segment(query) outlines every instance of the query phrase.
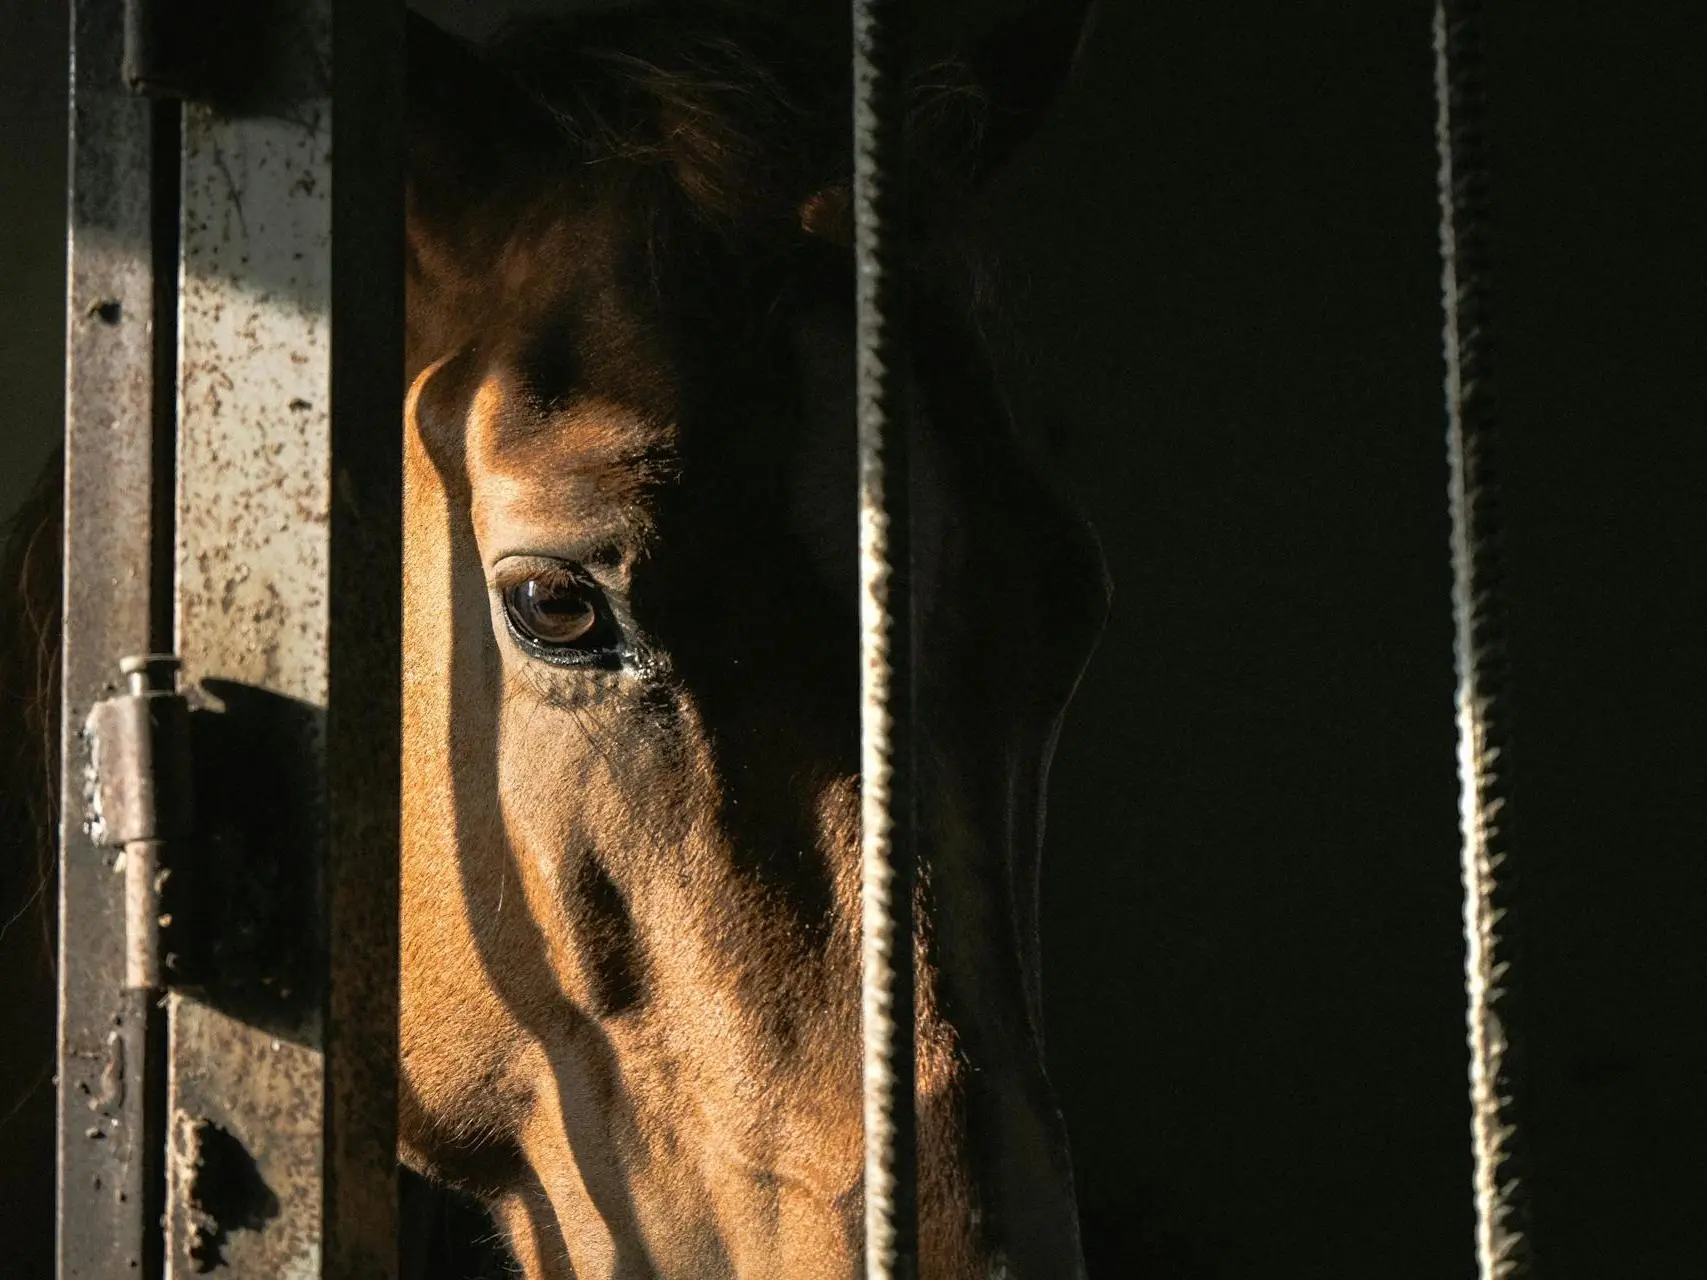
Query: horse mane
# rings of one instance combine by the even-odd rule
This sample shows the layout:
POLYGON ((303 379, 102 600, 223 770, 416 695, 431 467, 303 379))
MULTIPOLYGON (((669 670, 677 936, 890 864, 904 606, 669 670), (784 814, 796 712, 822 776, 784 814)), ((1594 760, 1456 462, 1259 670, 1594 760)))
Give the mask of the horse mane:
MULTIPOLYGON (((725 230, 800 228, 804 204, 828 194, 845 204, 852 182, 849 38, 839 23, 831 34, 803 32, 743 5, 659 3, 568 17, 527 17, 505 29, 486 53, 492 65, 554 124, 558 141, 578 167, 661 171, 699 220, 725 230)), ((938 225, 952 195, 969 190, 990 107, 965 58, 950 52, 923 62, 908 81, 908 183, 938 225)))
POLYGON ((815 187, 846 179, 833 145, 845 109, 826 88, 836 83, 816 56, 788 61, 764 49, 772 35, 761 23, 739 33, 725 23, 707 24, 702 13, 665 25, 624 12, 574 23, 535 18, 507 31, 492 49, 493 61, 555 125, 559 141, 579 166, 616 165, 664 172, 699 217, 722 226, 751 225, 784 216, 815 187))

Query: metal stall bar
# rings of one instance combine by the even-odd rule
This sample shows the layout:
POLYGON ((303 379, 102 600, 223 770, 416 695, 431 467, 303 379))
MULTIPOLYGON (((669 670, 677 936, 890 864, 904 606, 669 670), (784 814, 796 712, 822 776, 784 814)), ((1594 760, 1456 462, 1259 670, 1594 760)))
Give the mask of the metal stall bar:
POLYGON ((1495 458, 1495 409, 1489 381, 1487 179, 1483 29, 1479 0, 1438 0, 1434 20, 1451 523, 1464 916, 1477 1265, 1483 1280, 1522 1277, 1532 1265, 1513 1100, 1518 1086, 1511 1059, 1510 823, 1504 571, 1495 458))
POLYGON ((330 0, 280 7, 79 0, 75 7, 75 93, 69 359, 61 1060, 60 1275, 383 1277, 396 1272, 397 827, 400 629, 401 157, 403 10, 398 0, 330 0), (135 663, 134 693, 102 700, 121 659, 175 640, 186 674, 186 697, 158 685, 176 662, 135 663), (143 1074, 156 1033, 167 1026, 164 1071, 143 1074), (93 807, 87 836, 76 820, 88 776, 93 807), (176 430, 176 502, 164 483, 176 430), (181 106, 127 95, 134 89, 188 99, 181 106), (111 868, 129 863, 126 902, 111 868))
POLYGON ((333 121, 331 405, 332 506, 330 524, 327 755, 329 837, 326 894, 329 981, 325 1006, 323 1274, 333 1280, 385 1280, 398 1274, 398 1183, 397 1162, 402 674, 402 393, 404 386, 404 152, 406 9, 403 0, 337 0, 333 7, 333 71, 337 111, 333 121))
POLYGON ((865 1268, 872 1280, 905 1280, 917 1271, 913 909, 917 856, 915 733, 915 641, 911 555, 911 490, 904 206, 904 53, 900 20, 904 6, 891 0, 853 0, 854 172, 857 329, 857 401, 862 713, 862 1010, 865 1150, 865 1268))
POLYGON ((97 703, 116 690, 120 658, 163 647, 170 641, 169 583, 159 579, 171 533, 159 496, 169 483, 172 296, 176 269, 170 242, 157 254, 154 235, 162 221, 170 229, 176 110, 129 95, 121 78, 125 14, 121 0, 81 0, 73 6, 67 302, 64 611, 61 694, 62 702, 59 948, 57 1267, 61 1280, 160 1275, 160 1170, 163 1027, 157 992, 127 984, 123 859, 100 824, 84 821, 89 762, 83 726, 97 703))
POLYGON ((177 641, 187 672, 209 697, 201 775, 204 909, 216 898, 224 912, 212 946, 171 999, 168 1277, 191 1277, 218 1261, 241 1277, 382 1277, 396 1274, 395 1112, 400 635, 401 149, 403 10, 397 0, 313 0, 288 6, 258 6, 223 42, 246 78, 184 109, 177 530, 177 641))

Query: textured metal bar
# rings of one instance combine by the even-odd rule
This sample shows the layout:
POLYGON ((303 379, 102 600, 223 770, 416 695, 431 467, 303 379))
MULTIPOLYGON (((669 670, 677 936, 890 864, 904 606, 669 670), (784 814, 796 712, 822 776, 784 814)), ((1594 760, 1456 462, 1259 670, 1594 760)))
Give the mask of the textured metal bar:
POLYGON ((403 156, 405 9, 402 0, 336 0, 333 33, 335 94, 332 271, 331 423, 334 503, 331 511, 327 761, 330 844, 326 875, 329 979, 326 1008, 324 1275, 342 1280, 380 1280, 397 1274, 398 1187, 396 1166, 402 582, 403 156))
POLYGON ((156 501, 158 403, 160 325, 154 256, 156 136, 171 117, 127 93, 122 82, 123 8, 119 0, 78 0, 73 6, 70 224, 68 282, 64 609, 60 869, 58 1200, 57 1267, 60 1280, 159 1275, 158 1071, 150 1081, 162 1016, 150 992, 124 989, 123 881, 114 852, 98 847, 83 819, 88 760, 81 733, 93 704, 113 690, 121 657, 162 643, 155 564, 162 551, 156 501))
POLYGON ((1452 551, 1459 772, 1476 1257, 1481 1280, 1508 1280, 1528 1274, 1531 1258, 1518 1156, 1519 1132, 1515 1121, 1511 990, 1507 687, 1502 557, 1495 461, 1495 414, 1489 379, 1486 126, 1484 116, 1484 55, 1480 8, 1476 0, 1440 0, 1434 22, 1452 551))
POLYGON ((245 955, 253 980, 239 989, 227 965, 213 967, 203 987, 173 994, 168 1266, 174 1278, 221 1266, 237 1276, 287 1280, 396 1274, 395 1090, 397 939, 397 788, 401 338, 401 7, 383 0, 314 0, 266 14, 267 28, 245 47, 264 53, 237 101, 185 107, 177 642, 187 670, 223 708, 238 800, 210 800, 207 873, 284 886, 299 904, 293 921, 255 919, 258 933, 287 929, 301 952, 288 967, 245 955))
MULTIPOLYGON (((316 881, 325 854, 324 711, 327 695, 327 546, 331 501, 329 445, 331 114, 329 83, 283 84, 269 115, 233 115, 204 104, 187 104, 184 117, 176 641, 188 681, 217 682, 230 714, 273 721, 265 729, 290 772, 249 778, 247 785, 292 788, 288 802, 306 816, 295 855, 316 881)), ((167 1275, 180 1280, 221 1265, 241 1277, 313 1280, 321 1275, 323 1026, 314 995, 287 1003, 264 1025, 204 993, 175 991, 171 999, 171 1157, 168 1164, 167 1275), (252 1193, 236 1214, 220 1212, 215 1172, 222 1165, 235 1166, 252 1193)), ((300 24, 271 36, 316 51, 329 66, 330 5, 304 5, 300 24)), ((259 864, 276 854, 239 826, 210 856, 259 864)), ((310 918, 299 926, 320 939, 324 922, 310 918)), ((297 974, 299 989, 320 976, 297 974)))
POLYGON ((916 858, 914 630, 911 565, 911 502, 904 224, 904 59, 899 20, 902 6, 885 0, 853 0, 855 246, 857 269, 857 379, 862 728, 862 1009, 865 1148, 865 1269, 871 1280, 905 1280, 917 1272, 913 915, 916 858))

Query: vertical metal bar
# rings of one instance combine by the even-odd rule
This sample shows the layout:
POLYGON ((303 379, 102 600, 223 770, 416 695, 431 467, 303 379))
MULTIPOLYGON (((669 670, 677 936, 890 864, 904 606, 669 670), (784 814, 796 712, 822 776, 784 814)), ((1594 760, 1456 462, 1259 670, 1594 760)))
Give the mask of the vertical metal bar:
MULTIPOLYGON (((284 47, 282 83, 268 85, 268 114, 234 114, 200 102, 185 106, 179 392, 177 645, 188 679, 219 690, 229 713, 252 721, 245 731, 269 738, 281 768, 262 775, 254 760, 231 785, 279 791, 298 825, 289 851, 275 850, 240 828, 228 839, 206 829, 210 858, 255 864, 293 854, 312 883, 299 900, 315 902, 325 855, 324 713, 327 697, 327 543, 331 504, 329 397, 331 132, 329 0, 316 0, 266 36, 284 47)), ((168 1277, 180 1280, 222 1265, 238 1276, 311 1280, 321 1274, 323 1028, 316 975, 297 973, 292 995, 262 1023, 213 993, 182 990, 171 995, 171 1130, 167 1230, 168 1277), (235 1213, 219 1203, 218 1180, 253 1189, 235 1213)), ((315 952, 325 936, 322 919, 301 920, 315 952)))
POLYGON ((167 1274, 195 1276, 216 1265, 253 1278, 388 1277, 396 1271, 395 1115, 400 532, 402 6, 396 0, 313 0, 253 15, 264 26, 242 48, 258 56, 239 100, 184 108, 177 635, 187 673, 222 702, 245 760, 230 781, 242 795, 204 835, 208 859, 277 877, 300 902, 288 941, 302 950, 294 971, 264 973, 261 990, 231 991, 223 982, 173 993, 167 1274), (278 817, 259 831, 244 809, 278 817))
POLYGON ((857 269, 857 380, 862 724, 862 1010, 865 1148, 865 1273, 874 1280, 901 1280, 917 1274, 913 901, 916 872, 915 644, 911 550, 911 490, 904 201, 904 48, 899 20, 903 6, 893 0, 853 0, 855 246, 857 269))
POLYGON ((113 690, 121 656, 160 647, 162 600, 156 570, 170 536, 159 520, 160 446, 170 447, 170 421, 160 414, 171 366, 160 367, 172 316, 158 310, 156 159, 170 142, 171 110, 129 95, 120 76, 125 15, 120 0, 78 0, 72 7, 72 84, 69 224, 60 872, 58 1196, 57 1266, 60 1279, 159 1275, 159 1145, 161 1011, 152 991, 125 988, 123 886, 112 852, 96 846, 84 822, 88 758, 81 732, 93 703, 113 690))
POLYGON ((397 1085, 402 566, 403 156, 405 9, 402 0, 336 0, 333 11, 335 113, 333 126, 331 424, 332 492, 330 546, 327 756, 330 845, 327 869, 328 983, 325 1019, 325 1276, 353 1280, 384 1280, 397 1274, 397 1085))
POLYGON ((1495 471, 1495 413, 1489 380, 1487 178, 1483 32, 1479 0, 1438 0, 1434 20, 1451 523, 1461 827, 1476 1259, 1482 1280, 1503 1280, 1527 1275, 1531 1264, 1514 1108, 1510 931, 1507 681, 1503 608, 1504 572, 1495 471))

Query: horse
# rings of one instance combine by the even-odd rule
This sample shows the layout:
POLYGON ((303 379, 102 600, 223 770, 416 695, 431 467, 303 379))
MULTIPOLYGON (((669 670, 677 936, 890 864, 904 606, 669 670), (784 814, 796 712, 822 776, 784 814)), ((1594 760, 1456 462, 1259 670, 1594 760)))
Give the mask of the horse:
MULTIPOLYGON (((864 1261, 859 965, 859 758, 850 156, 846 42, 813 40, 732 11, 651 7, 530 23, 482 51, 417 21, 410 27, 404 420, 404 646, 400 1161, 479 1202, 529 1280, 572 1277, 853 1277, 864 1261)), ((1044 1069, 1037 880, 1048 768, 1061 720, 1108 608, 1107 578, 1094 536, 1052 482, 1001 397, 955 246, 977 194, 1030 132, 1072 71, 1087 7, 1054 2, 961 55, 923 60, 909 87, 908 163, 921 845, 914 929, 920 1275, 938 1280, 1084 1274, 1064 1124, 1044 1069)))

